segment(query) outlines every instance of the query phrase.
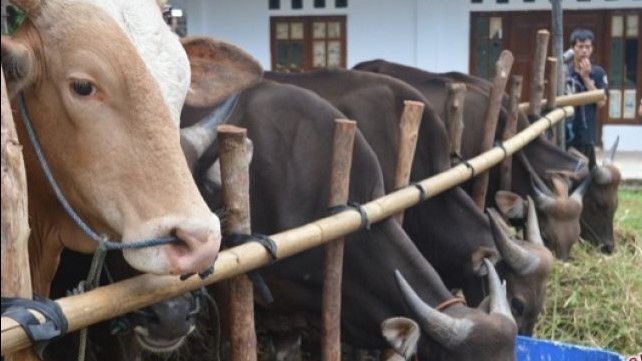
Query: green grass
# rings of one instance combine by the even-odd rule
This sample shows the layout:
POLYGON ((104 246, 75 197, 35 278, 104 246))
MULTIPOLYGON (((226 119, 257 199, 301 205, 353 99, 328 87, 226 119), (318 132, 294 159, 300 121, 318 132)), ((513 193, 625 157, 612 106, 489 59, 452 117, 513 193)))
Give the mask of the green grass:
POLYGON ((583 345, 608 348, 625 355, 639 354, 642 348, 642 189, 627 189, 619 191, 619 206, 615 216, 616 232, 616 251, 610 256, 603 255, 592 245, 582 242, 574 247, 572 254, 573 258, 569 263, 556 262, 548 287, 547 302, 535 330, 535 337, 558 340, 583 345))

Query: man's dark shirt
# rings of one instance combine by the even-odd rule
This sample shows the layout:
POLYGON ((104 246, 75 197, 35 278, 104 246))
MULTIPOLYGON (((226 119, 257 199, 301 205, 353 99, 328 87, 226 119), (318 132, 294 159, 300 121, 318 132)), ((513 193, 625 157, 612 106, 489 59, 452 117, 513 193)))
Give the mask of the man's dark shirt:
MULTIPOLYGON (((588 145, 595 146, 597 135, 597 105, 596 103, 575 107, 575 113, 570 133, 567 128, 567 142, 569 146, 579 147, 588 145)), ((575 69, 572 61, 567 66, 567 91, 570 93, 578 93, 588 91, 579 73, 575 69)), ((595 84, 596 88, 608 91, 608 83, 606 73, 603 68, 598 65, 592 65, 589 76, 595 84)))

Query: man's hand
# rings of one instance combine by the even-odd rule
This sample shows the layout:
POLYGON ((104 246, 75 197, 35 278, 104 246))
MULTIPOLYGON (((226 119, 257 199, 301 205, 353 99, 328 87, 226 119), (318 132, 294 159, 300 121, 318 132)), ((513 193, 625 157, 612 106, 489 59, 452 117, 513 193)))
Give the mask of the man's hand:
POLYGON ((590 77, 589 77, 591 69, 591 63, 589 59, 587 58, 582 58, 578 63, 578 65, 581 77, 586 81, 586 80, 590 80, 590 77))

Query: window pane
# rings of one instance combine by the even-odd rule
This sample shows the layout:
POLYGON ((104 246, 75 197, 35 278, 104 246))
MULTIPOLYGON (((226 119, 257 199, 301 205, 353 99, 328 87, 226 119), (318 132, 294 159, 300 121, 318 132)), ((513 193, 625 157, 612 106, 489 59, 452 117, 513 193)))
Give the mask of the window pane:
POLYGON ((280 7, 280 0, 269 0, 269 9, 273 10, 275 9, 279 9, 280 7))
POLYGON ((340 41, 328 41, 328 46, 327 67, 341 67, 341 45, 340 41))
POLYGON ((623 119, 635 119, 636 107, 637 104, 636 89, 624 89, 623 108, 623 119))
POLYGON ((492 17, 490 18, 489 29, 489 39, 501 39, 502 37, 502 18, 500 17, 492 17))
POLYGON ((611 36, 614 37, 622 37, 623 35, 623 17, 621 16, 613 16, 612 19, 611 36))
POLYGON ((327 34, 328 38, 340 38, 341 36, 341 27, 339 22, 328 22, 327 25, 327 34))
POLYGON ((638 44, 638 39, 626 39, 625 44, 625 71, 624 88, 636 88, 637 72, 638 44))
POLYGON ((348 3, 348 0, 335 0, 335 7, 339 8, 343 8, 347 7, 348 3))
POLYGON ((290 35, 290 39, 294 39, 298 40, 303 39, 303 23, 301 22, 292 22, 294 23, 290 23, 290 28, 291 32, 290 35))
POLYGON ((622 94, 620 90, 609 90, 609 118, 613 118, 617 119, 621 118, 621 112, 622 98, 621 96, 622 94))
POLYGON ((325 8, 325 0, 314 0, 314 7, 317 8, 325 8))
POLYGON ((326 23, 324 22, 314 22, 313 25, 313 38, 316 39, 324 39, 326 36, 326 23))
POLYGON ((281 40, 287 40, 289 37, 289 27, 288 23, 285 23, 281 22, 276 24, 276 39, 281 40))
POLYGON ((303 7, 302 4, 302 0, 292 0, 291 5, 292 9, 301 9, 303 7))
POLYGON ((277 41, 275 45, 276 49, 276 62, 275 66, 277 71, 287 70, 288 64, 288 55, 289 43, 282 41, 277 41))
POLYGON ((303 71, 304 55, 304 46, 303 42, 294 42, 290 44, 290 59, 289 70, 294 72, 303 71))
POLYGON ((628 15, 626 21, 627 19, 626 26, 626 37, 637 37, 638 35, 638 16, 636 15, 628 15))
POLYGON ((624 51, 624 39, 620 38, 613 38, 611 44, 611 49, 610 53, 611 57, 609 78, 611 88, 621 88, 623 79, 623 69, 622 69, 624 61, 623 57, 624 51))
POLYGON ((314 41, 313 46, 313 67, 317 68, 320 67, 325 67, 326 65, 326 46, 325 41, 314 41))

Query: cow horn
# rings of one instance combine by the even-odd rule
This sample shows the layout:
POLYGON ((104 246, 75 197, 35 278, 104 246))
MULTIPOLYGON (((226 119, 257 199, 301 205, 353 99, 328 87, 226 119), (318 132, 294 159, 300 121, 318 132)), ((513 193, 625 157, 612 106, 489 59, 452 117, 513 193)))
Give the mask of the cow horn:
POLYGON ((543 210, 547 209, 554 206, 555 199, 552 195, 551 191, 545 186, 544 190, 541 189, 540 186, 533 175, 531 175, 531 184, 534 191, 534 198, 538 207, 543 210), (548 190, 548 195, 547 193, 548 190))
POLYGON ((613 163, 615 154, 616 153, 619 142, 619 135, 618 135, 612 146, 607 152, 604 156, 602 162, 603 165, 609 165, 613 163))
POLYGON ((423 331, 443 346, 450 349, 463 344, 475 323, 467 319, 458 319, 438 311, 427 304, 421 299, 399 271, 395 269, 395 278, 398 286, 407 304, 412 310, 416 316, 423 331))
POLYGON ((570 198, 576 201, 581 205, 582 203, 582 199, 588 188, 590 184, 592 176, 591 178, 590 174, 589 176, 585 177, 582 181, 573 192, 570 198))
POLYGON ((488 280, 490 295, 490 314, 499 314, 504 316, 511 320, 514 324, 516 319, 514 319, 509 306, 506 293, 506 284, 501 282, 499 277, 493 265, 486 257, 483 261, 484 261, 488 271, 488 280))
POLYGON ((505 262, 514 270, 521 274, 526 274, 532 271, 536 267, 539 262, 539 258, 535 255, 530 253, 518 244, 512 241, 499 224, 500 224, 500 217, 496 210, 488 207, 487 211, 496 246, 505 262))
POLYGON ((613 175, 610 169, 605 166, 596 166, 596 167, 593 174, 592 175, 593 179, 597 184, 601 185, 605 185, 610 184, 613 180, 613 175))
POLYGON ((532 243, 539 245, 544 246, 544 243, 540 231, 539 224, 533 199, 529 196, 527 196, 528 204, 527 222, 526 226, 527 232, 527 240, 532 243))

